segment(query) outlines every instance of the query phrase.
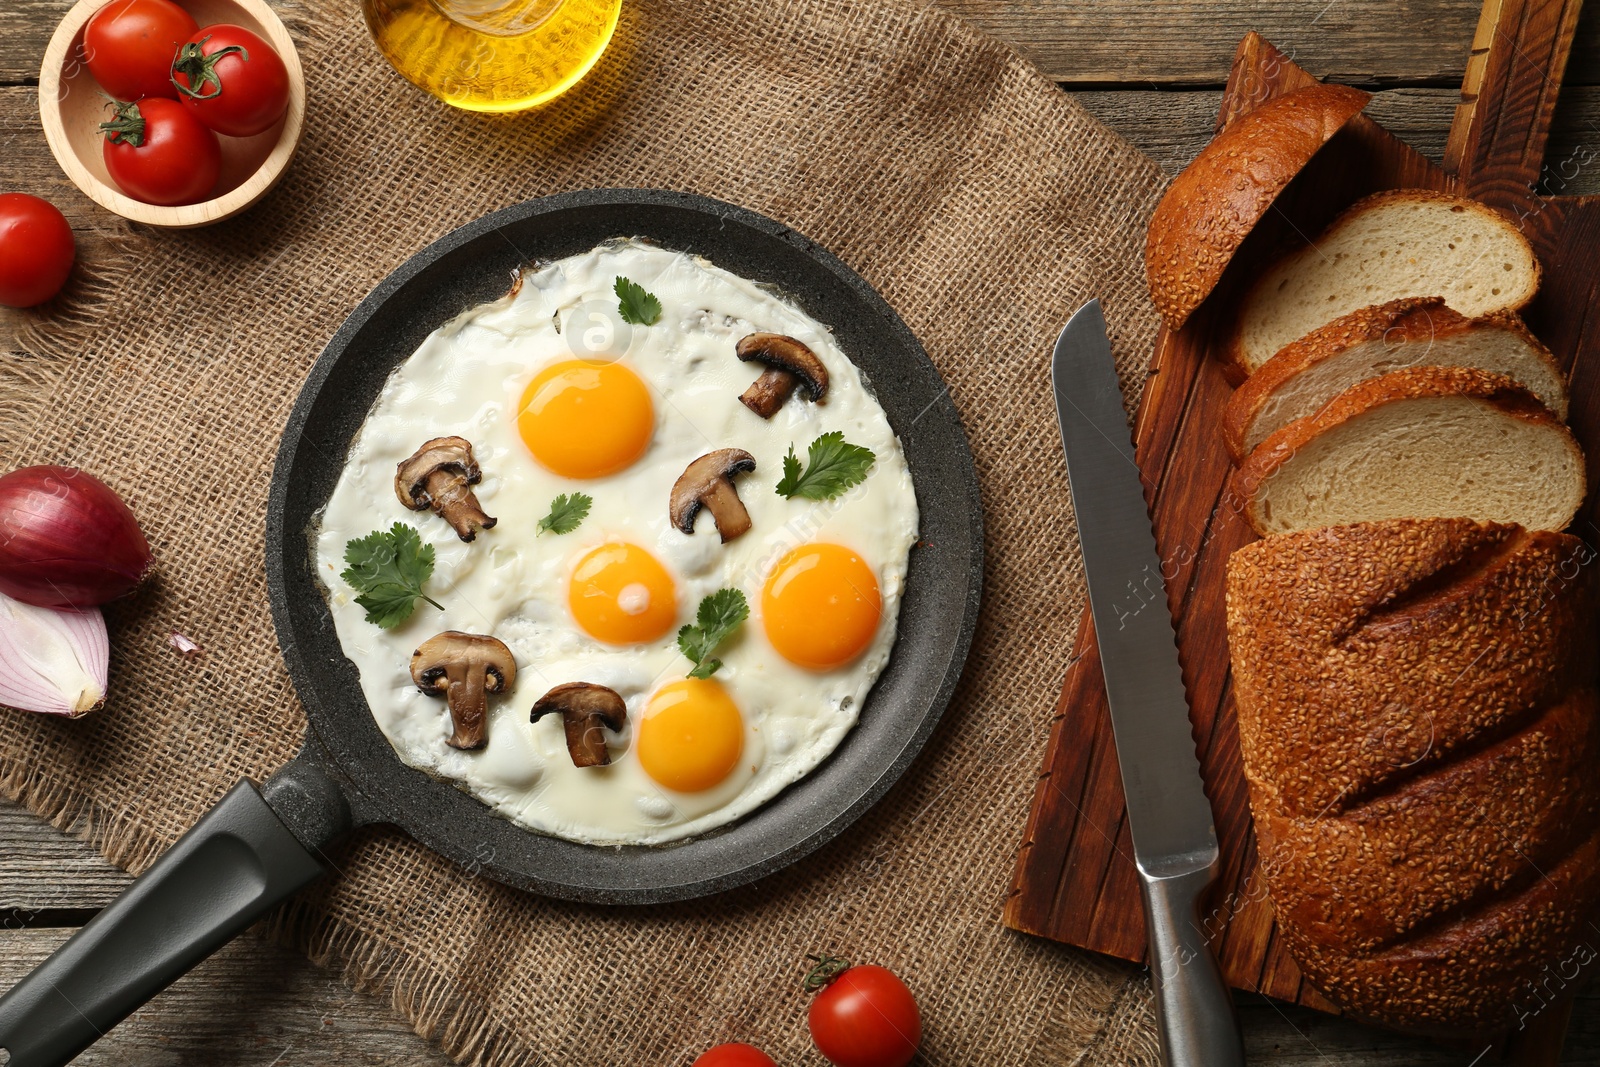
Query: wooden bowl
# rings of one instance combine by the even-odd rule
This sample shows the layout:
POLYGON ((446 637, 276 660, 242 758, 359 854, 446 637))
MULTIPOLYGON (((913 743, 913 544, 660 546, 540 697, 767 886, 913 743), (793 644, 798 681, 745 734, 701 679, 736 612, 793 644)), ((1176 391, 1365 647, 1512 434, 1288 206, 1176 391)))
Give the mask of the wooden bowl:
POLYGON ((48 46, 41 69, 39 99, 42 124, 52 153, 67 175, 86 195, 112 212, 134 221, 170 228, 190 228, 212 224, 242 212, 266 194, 285 172, 302 133, 305 109, 304 76, 293 41, 266 0, 176 0, 203 26, 231 22, 258 33, 279 52, 289 74, 290 100, 286 113, 273 128, 251 138, 218 137, 222 147, 220 176, 212 199, 187 206, 155 206, 127 196, 113 183, 105 167, 99 123, 108 117, 106 96, 82 61, 83 26, 107 0, 80 0, 60 22, 48 46))

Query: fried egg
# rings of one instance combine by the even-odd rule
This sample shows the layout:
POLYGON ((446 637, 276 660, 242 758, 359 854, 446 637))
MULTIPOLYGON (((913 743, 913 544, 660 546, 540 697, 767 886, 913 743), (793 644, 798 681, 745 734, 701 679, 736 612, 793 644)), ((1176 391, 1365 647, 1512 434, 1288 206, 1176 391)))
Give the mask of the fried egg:
POLYGON ((342 648, 357 669, 371 715, 402 761, 461 788, 526 829, 590 844, 661 844, 706 832, 744 816, 817 767, 850 731, 890 654, 919 511, 901 446, 863 376, 822 325, 774 291, 694 257, 638 241, 618 241, 527 271, 511 295, 466 312, 431 334, 390 376, 351 445, 342 473, 314 533, 317 566, 342 648), (514 683, 489 698, 486 745, 470 752, 448 746, 453 724, 444 699, 420 691, 407 670, 414 649, 446 629, 493 636, 510 648, 517 665, 514 683), (371 624, 342 575, 346 544, 397 522, 412 524, 436 555, 431 577, 413 615, 390 631, 371 624), (472 488, 496 525, 464 544, 440 516, 406 509, 394 495, 395 468, 425 441, 449 435, 470 440, 483 480, 472 488), (756 465, 732 481, 752 521, 749 531, 723 544, 708 508, 687 535, 669 521, 672 486, 694 459, 723 448, 743 449, 756 465), (761 332, 787 335, 808 345, 829 371, 827 396, 815 404, 800 390, 764 421, 738 399, 763 368, 736 358, 738 341, 761 332), (580 682, 609 687, 628 709, 623 729, 604 731, 610 765, 575 767, 558 714, 530 722, 532 704, 557 685, 580 682), (791 446, 803 463, 811 442, 832 430, 875 453, 866 480, 829 500, 786 498, 775 491, 791 446), (744 593, 751 616, 714 654, 721 668, 696 678, 676 639, 704 598, 728 587, 744 593), (568 534, 539 530, 555 496, 577 492, 593 500, 586 518, 568 534), (615 286, 623 277, 658 299, 662 315, 650 325, 623 322, 615 286))

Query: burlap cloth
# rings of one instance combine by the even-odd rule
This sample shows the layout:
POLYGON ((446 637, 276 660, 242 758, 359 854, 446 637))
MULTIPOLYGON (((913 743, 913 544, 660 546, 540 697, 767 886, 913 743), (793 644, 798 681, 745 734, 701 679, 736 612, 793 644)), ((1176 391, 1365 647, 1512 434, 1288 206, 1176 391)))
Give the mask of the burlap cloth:
POLYGON ((1005 47, 939 11, 893 0, 628 0, 615 44, 584 85, 542 112, 508 119, 471 115, 434 103, 389 70, 369 41, 354 2, 313 0, 295 23, 309 90, 308 132, 286 181, 246 216, 197 232, 118 230, 58 306, 36 317, 4 364, 1 469, 28 462, 69 462, 102 475, 132 500, 161 562, 159 583, 108 611, 115 647, 106 710, 78 723, 0 712, 0 788, 61 825, 78 825, 116 862, 140 870, 241 776, 263 777, 295 754, 305 724, 273 640, 263 573, 263 505, 277 439, 304 374, 339 323, 379 279, 427 242, 488 211, 538 195, 586 186, 662 186, 720 197, 783 220, 838 254, 894 304, 939 365, 972 440, 987 510, 988 558, 983 616, 961 690, 924 754, 881 804, 836 842, 787 871, 736 892, 678 906, 614 910, 542 900, 471 876, 391 830, 361 833, 336 856, 341 871, 281 914, 274 931, 380 992, 454 1056, 480 1064, 687 1064, 706 1045, 737 1038, 758 1042, 785 1064, 816 1064, 797 987, 802 953, 824 947, 894 967, 918 994, 927 1030, 921 1063, 957 1065, 1154 1062, 1145 980, 1132 969, 1004 930, 998 920, 1082 601, 1082 582, 1047 380, 1049 342, 1071 311, 1093 295, 1104 299, 1130 394, 1152 342, 1156 319, 1143 291, 1142 232, 1162 180, 1156 168, 1005 47), (166 645, 172 629, 197 639, 205 655, 185 660, 166 645))

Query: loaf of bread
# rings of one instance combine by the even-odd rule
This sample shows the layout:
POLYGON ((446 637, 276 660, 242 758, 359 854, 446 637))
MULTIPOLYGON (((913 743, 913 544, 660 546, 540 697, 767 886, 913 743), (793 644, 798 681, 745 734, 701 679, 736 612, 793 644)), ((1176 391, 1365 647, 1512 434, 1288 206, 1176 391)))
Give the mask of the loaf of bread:
POLYGON ((1532 298, 1539 283, 1540 267, 1529 243, 1509 217, 1476 201, 1418 188, 1375 193, 1349 207, 1309 244, 1283 258, 1256 281, 1244 299, 1223 357, 1245 373, 1252 373, 1285 346, 1316 329, 1359 308, 1405 297, 1440 295, 1452 309, 1471 319, 1498 310, 1518 310, 1532 298))
POLYGON ((1416 366, 1458 366, 1484 370, 1507 376, 1533 393, 1558 419, 1566 416, 1568 400, 1565 379, 1551 352, 1537 340, 1513 311, 1496 311, 1472 320, 1447 307, 1441 297, 1404 298, 1356 310, 1285 346, 1238 387, 1224 410, 1222 427, 1225 443, 1237 463, 1275 431, 1297 419, 1315 414, 1346 389, 1387 373, 1416 366))
POLYGON ((1236 551, 1228 564, 1227 621, 1239 731, 1261 868, 1286 946, 1314 987, 1358 1019, 1453 1036, 1513 1028, 1544 1005, 1541 980, 1592 958, 1600 890, 1600 647, 1592 549, 1572 536, 1454 518, 1357 524, 1271 538, 1236 551))
POLYGON ((1178 329, 1217 284, 1234 253, 1280 193, 1326 141, 1365 106, 1371 95, 1352 87, 1330 84, 1309 86, 1269 100, 1230 122, 1172 182, 1151 218, 1147 235, 1146 266, 1151 298, 1169 329, 1178 329))
POLYGON ((1553 530, 1566 528, 1584 499, 1586 479, 1583 453, 1568 428, 1531 393, 1504 376, 1459 367, 1420 367, 1388 374, 1353 386, 1312 416, 1294 421, 1268 437, 1235 470, 1229 493, 1257 532, 1266 535, 1347 523, 1396 518, 1466 517, 1553 530))

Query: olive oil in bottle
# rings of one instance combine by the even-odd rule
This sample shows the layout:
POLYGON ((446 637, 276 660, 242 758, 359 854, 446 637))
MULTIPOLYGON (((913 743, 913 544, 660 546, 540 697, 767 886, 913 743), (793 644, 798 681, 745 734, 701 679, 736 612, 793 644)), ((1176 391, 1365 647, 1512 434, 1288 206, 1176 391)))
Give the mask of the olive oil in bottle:
POLYGON ((570 88, 594 65, 609 43, 617 22, 622 0, 361 0, 370 33, 387 60, 410 81, 449 104, 469 110, 492 112, 518 111, 542 104, 570 88))

